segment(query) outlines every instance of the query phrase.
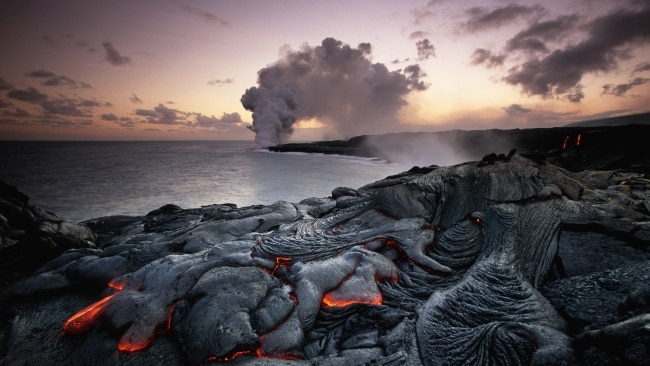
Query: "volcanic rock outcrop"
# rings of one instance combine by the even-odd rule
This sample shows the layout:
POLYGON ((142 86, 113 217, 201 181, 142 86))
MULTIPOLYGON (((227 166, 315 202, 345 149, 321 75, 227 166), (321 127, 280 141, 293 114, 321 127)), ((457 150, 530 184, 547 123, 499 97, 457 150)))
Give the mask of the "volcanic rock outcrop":
POLYGON ((485 164, 470 162, 453 166, 416 169, 354 189, 337 187, 330 197, 239 208, 224 203, 189 210, 169 205, 141 217, 116 216, 93 219, 82 224, 95 234, 92 247, 70 249, 1 289, 0 295, 5 316, 3 360, 6 365, 39 364, 152 365, 160 363, 186 365, 227 363, 239 365, 574 365, 647 364, 650 347, 650 181, 642 173, 593 170, 574 173, 548 163, 511 155, 485 164))

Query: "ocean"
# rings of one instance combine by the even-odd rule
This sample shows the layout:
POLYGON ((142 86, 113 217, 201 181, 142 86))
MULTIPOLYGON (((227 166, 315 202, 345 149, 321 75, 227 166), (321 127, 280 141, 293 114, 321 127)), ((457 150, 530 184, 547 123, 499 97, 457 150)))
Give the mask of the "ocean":
POLYGON ((401 171, 401 166, 380 160, 343 156, 294 153, 274 153, 267 150, 253 150, 254 143, 250 141, 232 141, 56 142, 14 142, 0 141, 0 180, 16 187, 30 197, 31 204, 77 222, 108 215, 143 215, 168 203, 185 208, 197 208, 205 205, 231 203, 241 207, 258 204, 267 205, 282 200, 296 203, 309 197, 328 197, 334 188, 343 186, 355 189, 401 171))

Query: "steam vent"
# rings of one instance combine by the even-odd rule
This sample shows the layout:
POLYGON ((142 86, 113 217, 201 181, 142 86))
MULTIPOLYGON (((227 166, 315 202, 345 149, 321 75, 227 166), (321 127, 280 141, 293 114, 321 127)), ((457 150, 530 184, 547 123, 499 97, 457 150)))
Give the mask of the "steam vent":
MULTIPOLYGON (((627 169, 569 169, 535 156, 516 153, 502 154, 453 166, 417 168, 358 188, 334 188, 330 197, 239 208, 228 203, 187 210, 169 204, 144 216, 111 216, 76 224, 30 206, 27 197, 5 184, 2 189, 2 316, 1 349, 3 365, 207 365, 224 363, 242 365, 649 365, 650 337, 650 181, 644 172, 627 169)), ((562 151, 564 135, 557 139, 558 154, 568 154, 562 151)), ((589 133, 581 134, 583 144, 589 143, 589 133)))

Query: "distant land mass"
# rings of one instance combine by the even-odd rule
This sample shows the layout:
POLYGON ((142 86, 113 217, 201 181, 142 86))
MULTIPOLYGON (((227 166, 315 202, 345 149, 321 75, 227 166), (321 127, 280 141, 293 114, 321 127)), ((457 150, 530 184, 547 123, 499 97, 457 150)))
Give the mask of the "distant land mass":
POLYGON ((650 112, 621 116, 604 118, 581 121, 571 123, 566 125, 568 127, 586 127, 609 126, 617 126, 635 124, 643 124, 645 125, 650 124, 650 112))
POLYGON ((650 148, 647 140, 650 135, 650 112, 645 113, 578 122, 562 127, 517 129, 502 130, 498 129, 480 130, 454 130, 435 132, 408 132, 377 135, 363 135, 341 140, 320 141, 305 143, 290 143, 269 147, 269 150, 277 152, 297 152, 346 155, 380 159, 397 162, 409 155, 430 153, 431 161, 440 155, 451 151, 465 161, 480 160, 491 154, 507 154, 514 149, 517 153, 540 160, 545 160, 570 170, 623 168, 636 171, 650 172, 650 148))
POLYGON ((650 112, 632 115, 577 122, 563 127, 517 129, 503 130, 498 129, 482 130, 456 130, 433 132, 407 132, 378 135, 364 135, 342 140, 320 141, 305 143, 290 143, 269 147, 269 150, 277 152, 296 152, 346 155, 380 159, 394 162, 413 161, 410 157, 420 154, 420 163, 414 165, 446 164, 437 162, 443 154, 453 154, 462 161, 479 160, 490 155, 508 154, 514 149, 517 153, 540 160, 545 160, 570 170, 623 168, 640 172, 650 172, 650 148, 647 140, 650 135, 650 112))

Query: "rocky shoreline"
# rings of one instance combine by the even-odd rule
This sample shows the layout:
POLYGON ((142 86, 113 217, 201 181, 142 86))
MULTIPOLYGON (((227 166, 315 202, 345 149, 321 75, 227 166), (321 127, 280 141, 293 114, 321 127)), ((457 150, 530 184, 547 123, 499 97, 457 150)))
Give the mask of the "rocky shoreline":
POLYGON ((12 186, 0 185, 0 257, 2 261, 0 364, 93 364, 110 365, 199 364, 274 365, 411 365, 466 364, 648 365, 650 353, 650 187, 646 126, 628 127, 514 132, 531 139, 529 146, 512 145, 478 160, 447 167, 422 166, 358 188, 338 187, 327 197, 246 207, 224 204, 185 209, 168 204, 143 216, 112 216, 74 223, 29 205, 28 197, 12 186), (583 144, 562 149, 564 137, 583 137, 583 144))

